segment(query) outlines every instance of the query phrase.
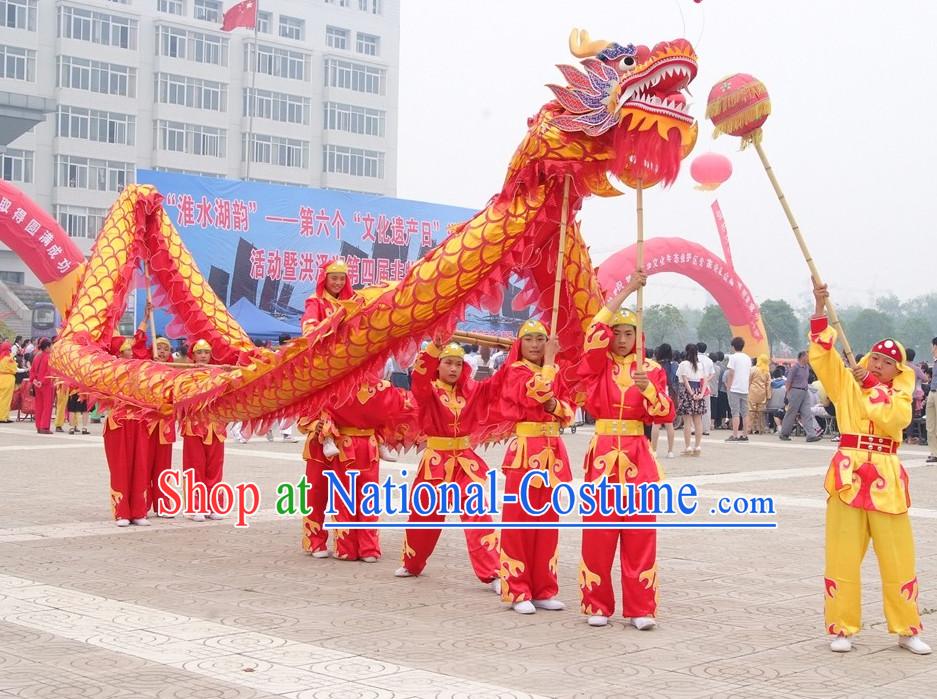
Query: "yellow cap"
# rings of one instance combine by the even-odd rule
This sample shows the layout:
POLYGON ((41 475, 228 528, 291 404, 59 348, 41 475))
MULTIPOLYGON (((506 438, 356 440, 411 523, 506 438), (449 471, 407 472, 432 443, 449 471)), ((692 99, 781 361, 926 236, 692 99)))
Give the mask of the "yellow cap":
POLYGON ((439 357, 440 360, 446 358, 455 358, 464 359, 465 353, 463 348, 457 343, 448 343, 440 352, 439 357))
POLYGON ((155 341, 156 346, 157 345, 164 345, 169 348, 171 349, 171 344, 169 340, 167 338, 163 337, 157 337, 155 341))
POLYGON ((540 335, 548 336, 547 330, 543 323, 534 319, 527 319, 521 327, 518 333, 518 338, 522 338, 527 335, 542 334, 540 335))
POLYGON ((637 318, 635 313, 629 309, 625 308, 618 311, 613 315, 608 325, 611 327, 618 325, 629 325, 635 327, 637 326, 637 318))
POLYGON ((326 267, 326 274, 337 273, 348 274, 348 268, 347 264, 343 261, 335 260, 326 267))
POLYGON ((192 347, 192 352, 203 350, 211 351, 211 346, 205 339, 200 339, 196 341, 192 347))

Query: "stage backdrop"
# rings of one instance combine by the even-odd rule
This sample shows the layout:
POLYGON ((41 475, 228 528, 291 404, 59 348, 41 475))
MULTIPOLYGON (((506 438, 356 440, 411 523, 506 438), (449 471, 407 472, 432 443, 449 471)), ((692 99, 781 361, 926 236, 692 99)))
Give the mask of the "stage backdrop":
MULTIPOLYGON (((194 176, 139 169, 136 182, 154 185, 164 198, 164 207, 212 288, 249 335, 257 340, 275 338, 282 333, 297 335, 306 297, 312 292, 322 264, 337 255, 346 261, 354 287, 401 279, 413 262, 446 237, 447 225, 469 219, 475 212, 469 209, 365 194, 194 176)), ((157 313, 158 332, 166 332, 167 315, 157 313)), ((485 330, 475 311, 474 329, 485 330)), ((138 294, 138 313, 142 313, 143 293, 138 294)))

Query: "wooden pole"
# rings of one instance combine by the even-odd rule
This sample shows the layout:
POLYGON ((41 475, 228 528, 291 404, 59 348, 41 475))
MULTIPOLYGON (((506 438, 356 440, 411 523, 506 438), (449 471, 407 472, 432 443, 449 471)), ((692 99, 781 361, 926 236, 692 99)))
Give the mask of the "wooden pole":
POLYGON ((558 251, 550 331, 553 338, 557 337, 557 329, 559 305, 560 286, 565 266, 565 244, 568 225, 569 205, 569 196, 571 180, 571 175, 566 175, 564 181, 562 210, 558 251))
MULTIPOLYGON (((637 249, 636 272, 643 271, 644 261, 644 224, 643 187, 640 178, 636 185, 637 242, 637 249)), ((636 307, 635 352, 636 361, 641 361, 641 367, 644 363, 644 357, 643 320, 644 292, 643 286, 637 289, 636 307)))
POLYGON ((496 336, 481 333, 456 331, 452 335, 451 340, 457 342, 469 344, 477 344, 497 347, 508 348, 512 346, 513 340, 496 336))
MULTIPOLYGON (((760 138, 754 138, 753 143, 771 183, 786 215, 811 274, 812 279, 816 285, 823 285, 821 277, 790 207, 763 149, 760 138)), ((854 368, 856 364, 855 356, 847 338, 835 308, 831 300, 827 297, 826 310, 831 323, 838 333, 838 337, 842 343, 850 367, 854 368)))
POLYGON ((155 319, 153 311, 150 278, 148 271, 148 262, 144 259, 143 266, 145 278, 147 305, 150 310, 149 321, 150 319, 152 359, 156 360, 158 356, 156 342, 157 335, 156 334, 155 319))

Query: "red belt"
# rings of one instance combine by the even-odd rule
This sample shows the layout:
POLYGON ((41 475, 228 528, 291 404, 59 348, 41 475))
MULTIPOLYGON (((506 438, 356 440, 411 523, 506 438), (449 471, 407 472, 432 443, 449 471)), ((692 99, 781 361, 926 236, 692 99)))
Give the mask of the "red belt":
POLYGON ((841 434, 839 445, 840 448, 860 449, 875 453, 894 454, 897 452, 899 443, 889 438, 862 434, 841 434))

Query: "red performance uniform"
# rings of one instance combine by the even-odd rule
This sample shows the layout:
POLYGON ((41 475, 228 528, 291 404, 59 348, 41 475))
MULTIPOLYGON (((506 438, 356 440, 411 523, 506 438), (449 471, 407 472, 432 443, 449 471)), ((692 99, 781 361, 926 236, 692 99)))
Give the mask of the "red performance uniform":
POLYGON ((340 308, 346 305, 354 306, 358 303, 358 299, 351 285, 350 279, 346 272, 345 285, 336 297, 326 290, 327 269, 330 265, 323 265, 320 269, 314 294, 309 296, 305 303, 305 309, 301 321, 302 335, 308 335, 320 321, 336 312, 340 308))
MULTIPOLYGON (((226 427, 213 424, 198 423, 189 418, 184 418, 181 425, 183 437, 183 471, 194 470, 194 483, 203 483, 210 495, 211 489, 223 479, 224 443, 226 437, 226 427)), ((210 509, 208 502, 202 503, 196 491, 195 502, 186 504, 192 511, 204 513, 210 509)))
MULTIPOLYGON (((150 422, 147 429, 149 441, 147 462, 149 466, 150 492, 150 502, 155 512, 159 513, 160 507, 167 509, 171 507, 172 501, 163 495, 158 484, 163 471, 172 470, 172 446, 176 439, 176 428, 175 419, 172 415, 150 422)), ((153 360, 153 349, 146 344, 146 334, 138 329, 134 334, 132 351, 135 358, 149 360, 153 360)), ((166 361, 171 364, 173 360, 171 355, 166 361)))
POLYGON ((41 384, 35 387, 35 423, 37 431, 50 431, 54 396, 55 398, 55 387, 49 364, 49 358, 50 350, 45 350, 37 353, 30 367, 30 380, 41 384))
MULTIPOLYGON (((502 369, 489 380, 492 399, 486 422, 513 423, 515 435, 510 442, 502 464, 505 481, 504 495, 518 495, 523 477, 529 470, 545 470, 549 473, 547 485, 537 476, 533 477, 528 488, 528 501, 533 508, 548 507, 541 516, 526 513, 517 500, 503 503, 502 522, 534 522, 540 525, 559 521, 558 515, 550 505, 553 487, 556 483, 572 481, 572 477, 568 456, 559 432, 560 426, 571 424, 575 410, 554 366, 543 367, 519 358, 522 339, 514 343, 502 369), (552 414, 543 407, 556 397, 556 404, 552 414)), ((501 561, 502 601, 512 603, 553 598, 558 592, 557 574, 558 529, 501 529, 501 561)))
MULTIPOLYGON (((604 307, 595 317, 587 333, 578 372, 587 396, 585 407, 596 419, 596 429, 584 462, 585 480, 595 483, 605 476, 609 484, 635 484, 660 482, 663 474, 644 434, 644 423, 665 423, 674 419, 674 405, 666 394, 667 375, 657 363, 647 360, 646 369, 650 385, 642 392, 634 383, 633 374, 639 367, 634 352, 624 357, 614 354, 609 349, 614 334, 608 323, 613 315, 604 307)), ((620 557, 622 594, 622 612, 624 617, 654 617, 657 604, 656 529, 583 529, 579 578, 582 613, 610 617, 614 613, 615 603, 612 566, 617 551, 620 557)), ((584 522, 638 523, 656 521, 655 515, 601 514, 597 509, 594 514, 584 516, 584 522)), ((607 507, 613 507, 615 499, 611 495, 606 500, 607 507)))
MULTIPOLYGON (((329 487, 325 471, 333 471, 347 492, 351 492, 349 470, 358 471, 354 496, 358 505, 362 503, 362 491, 365 483, 377 483, 379 475, 379 445, 377 432, 385 426, 412 419, 412 404, 407 393, 384 380, 373 384, 362 384, 354 396, 319 416, 318 420, 299 424, 300 430, 308 433, 303 455, 306 462, 306 479, 310 486, 305 505, 313 511, 304 517, 303 534, 303 549, 311 553, 326 550, 328 533, 323 527, 329 487), (332 436, 340 454, 330 460, 322 452, 322 440, 332 436)), ((370 557, 379 558, 381 554, 378 531, 369 529, 336 529, 335 534, 335 556, 343 561, 370 557)), ((332 520, 342 522, 376 522, 378 516, 350 512, 337 494, 333 498, 338 515, 332 520)))
POLYGON ((106 418, 103 434, 104 448, 110 474, 110 493, 113 516, 115 520, 123 519, 132 520, 146 518, 150 505, 149 452, 149 436, 147 428, 143 421, 128 416, 121 408, 117 407, 111 410, 106 418))
MULTIPOLYGON (((466 486, 473 482, 485 484, 488 465, 472 448, 471 428, 478 423, 478 408, 487 401, 484 383, 478 384, 470 378, 471 367, 463 361, 462 373, 454 386, 437 379, 440 349, 432 343, 419 356, 412 373, 412 392, 419 409, 419 427, 426 436, 426 446, 411 488, 411 494, 418 484, 426 482, 437 486, 442 483, 456 484, 460 492, 463 510, 467 500, 466 486)), ((498 577, 500 549, 497 532, 493 529, 465 529, 465 536, 470 560, 477 578, 487 584, 498 577)), ((403 543, 402 564, 412 575, 419 575, 424 569, 441 533, 441 529, 407 529, 403 543)), ((421 515, 411 509, 408 522, 439 522, 445 520, 445 515, 436 513, 421 515)), ((492 522, 490 515, 461 515, 462 522, 492 522)))

